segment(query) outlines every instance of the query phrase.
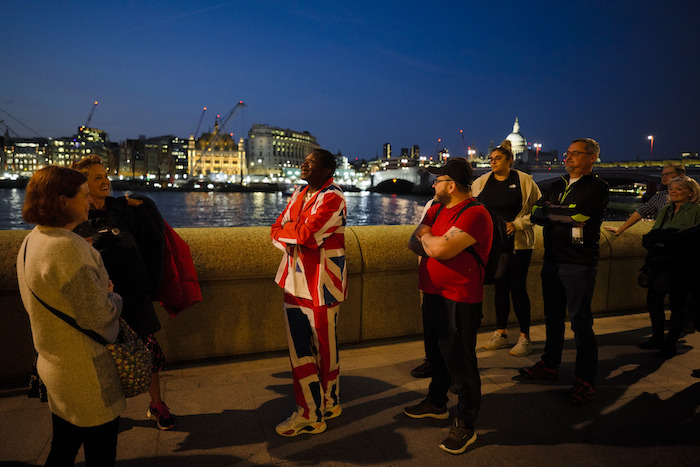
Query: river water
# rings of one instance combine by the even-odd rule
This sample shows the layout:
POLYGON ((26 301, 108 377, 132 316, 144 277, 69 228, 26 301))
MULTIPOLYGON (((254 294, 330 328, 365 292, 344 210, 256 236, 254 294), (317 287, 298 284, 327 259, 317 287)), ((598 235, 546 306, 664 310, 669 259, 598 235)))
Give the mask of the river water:
MULTIPOLYGON (((270 226, 284 208, 289 197, 280 193, 183 192, 148 192, 147 196, 154 200, 166 221, 173 227, 221 227, 270 226)), ((363 192, 350 192, 345 194, 347 204, 348 226, 417 224, 428 196, 398 195, 391 195, 363 192)), ((31 225, 24 223, 21 216, 21 210, 24 199, 24 189, 0 189, 0 230, 31 229, 31 225)), ((623 220, 641 204, 639 198, 626 198, 610 201, 606 215, 606 220, 623 220)), ((115 192, 115 196, 121 196, 124 192, 115 192)))

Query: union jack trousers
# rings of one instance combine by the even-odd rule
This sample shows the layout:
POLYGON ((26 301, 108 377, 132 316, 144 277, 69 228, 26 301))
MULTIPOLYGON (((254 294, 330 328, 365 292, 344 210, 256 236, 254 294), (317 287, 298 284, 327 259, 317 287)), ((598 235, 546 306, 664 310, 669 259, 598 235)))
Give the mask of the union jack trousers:
POLYGON ((293 377, 295 398, 297 406, 303 409, 302 416, 310 421, 322 421, 324 412, 339 404, 339 357, 336 332, 339 304, 315 306, 311 300, 296 297, 285 292, 284 307, 289 354, 293 377))

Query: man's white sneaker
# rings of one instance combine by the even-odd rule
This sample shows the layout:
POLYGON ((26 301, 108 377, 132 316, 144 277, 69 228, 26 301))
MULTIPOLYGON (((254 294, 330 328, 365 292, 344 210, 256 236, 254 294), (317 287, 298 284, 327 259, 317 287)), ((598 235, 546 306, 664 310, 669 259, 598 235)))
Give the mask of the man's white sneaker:
POLYGON ((530 339, 527 338, 521 335, 518 340, 517 344, 510 350, 510 354, 517 357, 524 357, 530 354, 532 351, 530 339))
POLYGON ((492 337, 487 343, 483 345, 483 348, 489 350, 494 350, 504 348, 508 346, 508 341, 507 336, 502 334, 498 331, 494 331, 494 333, 492 337))
POLYGON ((313 422, 302 417, 299 411, 297 410, 287 419, 276 426, 275 430, 277 434, 287 437, 291 437, 306 433, 307 434, 319 434, 325 431, 327 427, 326 423, 323 420, 318 422, 313 422))

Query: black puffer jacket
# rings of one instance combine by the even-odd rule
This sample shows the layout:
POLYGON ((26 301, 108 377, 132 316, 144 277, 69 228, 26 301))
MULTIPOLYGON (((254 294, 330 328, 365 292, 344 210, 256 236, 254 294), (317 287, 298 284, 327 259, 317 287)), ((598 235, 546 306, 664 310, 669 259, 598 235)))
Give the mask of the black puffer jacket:
POLYGON ((122 296, 124 302, 122 316, 129 325, 141 336, 145 337, 158 331, 161 327, 152 304, 152 299, 158 291, 162 280, 163 248, 164 243, 162 218, 151 199, 143 198, 144 204, 135 207, 129 206, 125 197, 116 198, 108 197, 105 201, 105 210, 90 210, 88 222, 75 229, 84 236, 92 235, 92 244, 100 253, 116 292, 122 296))

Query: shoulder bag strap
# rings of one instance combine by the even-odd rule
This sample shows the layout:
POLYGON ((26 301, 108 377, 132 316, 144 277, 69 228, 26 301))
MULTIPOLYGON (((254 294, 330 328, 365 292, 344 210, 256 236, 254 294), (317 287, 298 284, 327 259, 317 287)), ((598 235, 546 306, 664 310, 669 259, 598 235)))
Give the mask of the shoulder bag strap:
POLYGON ((29 282, 26 276, 26 251, 28 242, 28 238, 25 243, 23 255, 23 265, 25 277, 25 281, 29 290, 32 294, 43 306, 65 322, 102 345, 108 345, 109 343, 106 339, 94 330, 85 329, 78 325, 75 319, 49 305, 36 295, 29 285, 29 282))
MULTIPOLYGON (((484 204, 478 201, 479 200, 475 200, 468 203, 457 213, 453 216, 452 221, 456 222, 457 220, 465 210, 473 206, 483 205, 484 204)), ((486 267, 486 266, 481 258, 475 251, 473 245, 471 245, 464 250, 469 252, 475 259, 482 269, 486 267)))

